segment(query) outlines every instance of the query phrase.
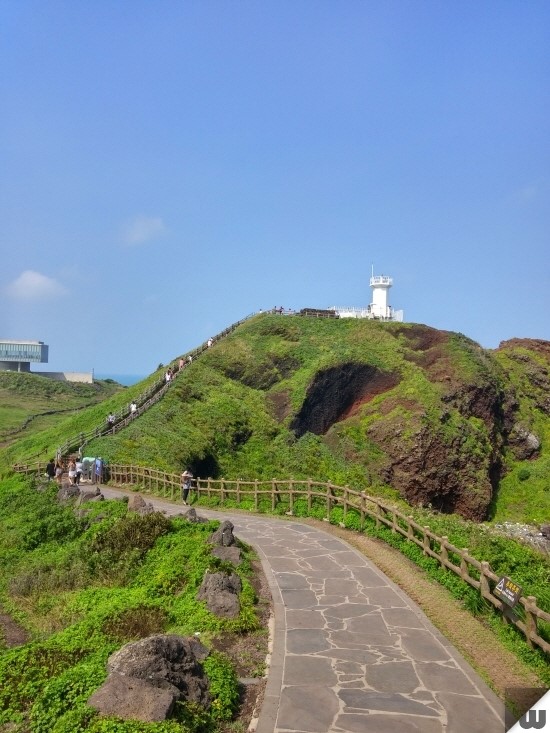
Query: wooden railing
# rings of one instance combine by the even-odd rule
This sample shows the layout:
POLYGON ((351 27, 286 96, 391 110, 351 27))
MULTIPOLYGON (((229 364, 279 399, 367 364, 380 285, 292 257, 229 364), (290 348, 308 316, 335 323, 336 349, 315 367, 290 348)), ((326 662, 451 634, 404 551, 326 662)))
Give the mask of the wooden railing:
MULTIPOLYGON (((256 511, 274 511, 283 508, 286 514, 292 515, 297 501, 304 502, 309 515, 314 507, 322 507, 325 520, 329 521, 333 507, 341 507, 343 512, 342 526, 346 526, 346 516, 351 511, 359 519, 359 531, 364 531, 367 519, 373 520, 376 527, 385 526, 419 546, 425 555, 433 558, 479 592, 481 597, 493 605, 506 623, 511 623, 523 633, 530 648, 536 646, 550 654, 550 645, 539 633, 539 619, 550 624, 550 613, 538 607, 535 596, 520 597, 523 619, 491 592, 499 578, 492 570, 488 562, 478 560, 469 554, 468 548, 459 548, 449 542, 448 537, 435 535, 428 526, 422 526, 413 519, 380 499, 350 488, 311 480, 287 480, 273 479, 269 481, 198 478, 192 483, 198 499, 219 497, 220 501, 233 500, 238 504, 245 502, 250 509, 256 511)), ((180 500, 181 480, 179 475, 149 467, 113 464, 106 467, 108 483, 118 486, 137 486, 141 492, 147 492, 173 500, 180 500)), ((27 474, 44 474, 45 463, 31 466, 17 465, 14 470, 27 474)))

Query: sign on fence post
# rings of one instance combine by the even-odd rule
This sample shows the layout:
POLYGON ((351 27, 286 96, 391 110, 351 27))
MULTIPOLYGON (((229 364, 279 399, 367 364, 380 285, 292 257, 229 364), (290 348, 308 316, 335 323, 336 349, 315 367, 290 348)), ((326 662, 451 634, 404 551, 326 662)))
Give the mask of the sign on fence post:
POLYGON ((492 594, 508 605, 513 608, 517 603, 522 593, 522 588, 505 576, 499 578, 492 594))

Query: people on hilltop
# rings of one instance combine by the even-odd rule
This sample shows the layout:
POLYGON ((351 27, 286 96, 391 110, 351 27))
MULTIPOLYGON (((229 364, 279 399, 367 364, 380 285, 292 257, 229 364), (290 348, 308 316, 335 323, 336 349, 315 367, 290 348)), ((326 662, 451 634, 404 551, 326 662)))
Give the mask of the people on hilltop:
POLYGON ((133 419, 136 415, 137 411, 137 405, 134 399, 130 404, 130 409, 129 407, 130 413, 130 415, 133 419))
POLYGON ((185 365, 185 361, 183 357, 182 356, 179 360, 179 370, 181 370, 183 369, 185 365))
POLYGON ((48 478, 48 482, 55 478, 56 474, 56 468, 55 463, 53 458, 51 458, 47 464, 45 473, 48 478))
POLYGON ((214 338, 210 337, 207 342, 207 347, 210 348, 213 344, 213 339, 214 338))
POLYGON ((189 364, 192 362, 193 358, 191 354, 189 356, 188 354, 187 360, 189 364))
POLYGON ((115 417, 113 413, 112 412, 108 414, 107 421, 107 425, 109 429, 112 429, 114 427, 115 421, 115 417))
POLYGON ((193 478, 193 474, 190 470, 186 469, 181 475, 182 499, 184 505, 187 505, 187 500, 191 486, 191 482, 193 478))
POLYGON ((172 372, 171 368, 168 368, 165 374, 165 380, 166 384, 170 383, 170 382, 172 378, 172 372))

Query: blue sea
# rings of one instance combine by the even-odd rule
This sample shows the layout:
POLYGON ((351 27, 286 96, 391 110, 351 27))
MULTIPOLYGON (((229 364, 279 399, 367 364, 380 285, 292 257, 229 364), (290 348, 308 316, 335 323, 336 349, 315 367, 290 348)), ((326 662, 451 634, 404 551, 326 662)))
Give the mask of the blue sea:
POLYGON ((111 379, 125 386, 129 386, 133 385, 142 380, 149 375, 139 375, 117 374, 112 374, 94 373, 94 378, 101 380, 111 379))

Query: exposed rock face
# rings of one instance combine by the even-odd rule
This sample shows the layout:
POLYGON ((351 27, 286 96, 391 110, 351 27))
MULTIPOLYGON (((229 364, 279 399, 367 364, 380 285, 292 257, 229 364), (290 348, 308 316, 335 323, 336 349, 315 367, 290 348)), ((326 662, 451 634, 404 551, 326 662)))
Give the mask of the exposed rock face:
POLYGON ((376 395, 395 387, 399 380, 396 375, 384 373, 375 367, 359 363, 347 363, 336 367, 329 368, 318 373, 308 390, 306 398, 300 410, 291 423, 290 428, 299 437, 308 432, 320 435, 325 433, 336 422, 350 416, 357 404, 365 402, 376 395))
POLYGON ((236 540, 233 534, 234 525, 229 520, 225 520, 216 531, 212 534, 208 540, 209 543, 225 547, 229 547, 236 544, 236 540))
POLYGON ((230 575, 223 573, 208 573, 207 571, 200 588, 197 597, 198 600, 206 600, 207 608, 216 616, 233 618, 239 615, 240 605, 238 597, 242 586, 241 581, 238 575, 234 573, 230 575))
MULTIPOLYGON (((550 342, 508 342, 500 347, 507 350, 505 358, 498 359, 465 336, 413 324, 394 327, 390 332, 401 342, 403 361, 415 365, 392 373, 364 363, 350 362, 319 371, 311 381, 305 399, 289 425, 298 439, 307 432, 322 436, 327 448, 348 460, 363 466, 371 477, 395 488, 412 504, 429 505, 443 512, 455 512, 475 521, 485 519, 505 466, 504 450, 508 445, 517 459, 536 459, 542 444, 529 423, 518 428, 518 414, 525 414, 525 397, 534 408, 543 411, 550 407, 550 342), (415 370, 414 389, 400 390, 402 379, 409 378, 410 368, 415 370), (521 362, 521 372, 512 379, 507 378, 514 360, 521 362)), ((270 401, 275 417, 285 420, 285 413, 277 401, 285 396, 277 392, 270 401)))
POLYGON ((207 707, 211 702, 207 679, 199 663, 208 656, 208 650, 195 639, 173 635, 156 635, 124 646, 110 657, 107 665, 109 677, 102 687, 87 702, 103 714, 151 722, 168 718, 176 701, 182 699, 192 701, 207 707))
POLYGON ((469 519, 480 520, 484 518, 492 496, 489 458, 481 453, 473 460, 471 453, 463 451, 461 434, 449 442, 429 428, 420 425, 409 440, 403 440, 403 425, 394 430, 385 423, 381 422, 370 427, 369 434, 377 444, 384 445, 387 458, 386 466, 381 470, 381 475, 386 482, 399 490, 406 499, 412 504, 432 507, 442 512, 456 512, 469 519))

